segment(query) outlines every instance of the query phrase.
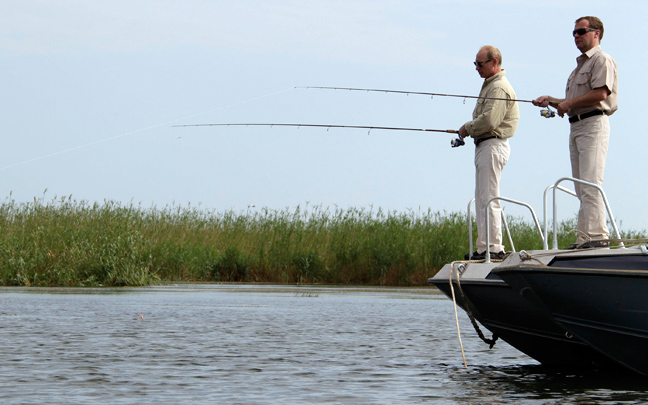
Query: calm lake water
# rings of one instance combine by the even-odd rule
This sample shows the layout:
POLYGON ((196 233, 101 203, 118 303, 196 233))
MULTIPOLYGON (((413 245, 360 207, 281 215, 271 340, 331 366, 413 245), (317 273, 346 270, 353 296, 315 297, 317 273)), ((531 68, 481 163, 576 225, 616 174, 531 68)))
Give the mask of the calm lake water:
POLYGON ((459 316, 468 368, 464 368, 457 336, 452 303, 432 287, 416 289, 214 285, 181 285, 175 286, 117 289, 60 289, 0 288, 0 403, 222 403, 255 404, 278 403, 333 403, 366 404, 382 403, 513 404, 630 403, 648 402, 648 380, 630 375, 547 370, 500 340, 491 351, 477 336, 463 311, 459 316))

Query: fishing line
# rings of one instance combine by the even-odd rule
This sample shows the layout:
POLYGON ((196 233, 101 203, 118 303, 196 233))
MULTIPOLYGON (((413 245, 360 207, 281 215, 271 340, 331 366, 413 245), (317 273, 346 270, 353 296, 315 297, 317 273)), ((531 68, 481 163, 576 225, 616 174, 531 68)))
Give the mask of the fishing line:
POLYGON ((229 108, 249 102, 265 98, 289 91, 295 88, 288 88, 279 91, 255 97, 245 100, 226 105, 172 120, 140 129, 128 132, 96 141, 74 147, 56 152, 51 153, 17 163, 2 167, 0 167, 0 170, 3 170, 30 163, 40 160, 74 151, 127 136, 135 134, 159 127, 166 126, 179 121, 194 117, 229 108))

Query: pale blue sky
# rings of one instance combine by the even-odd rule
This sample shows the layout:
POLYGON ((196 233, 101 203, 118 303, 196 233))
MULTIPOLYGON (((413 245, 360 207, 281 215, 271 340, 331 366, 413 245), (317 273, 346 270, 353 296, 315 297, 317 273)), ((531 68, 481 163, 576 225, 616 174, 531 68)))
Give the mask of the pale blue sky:
MULTIPOLYGON (((472 63, 480 46, 490 44, 501 48, 506 72, 520 99, 531 99, 544 94, 560 96, 578 55, 571 34, 576 17, 596 14, 606 26, 602 47, 619 63, 620 109, 611 119, 612 133, 604 186, 621 229, 648 229, 648 214, 643 208, 647 192, 642 179, 646 159, 642 131, 646 59, 636 39, 644 27, 648 3, 641 1, 402 1, 302 1, 292 0, 183 1, 115 0, 110 2, 23 0, 4 2, 0 22, 0 53, 5 71, 1 108, 4 120, 4 146, 0 152, 0 195, 27 202, 47 191, 46 199, 70 195, 77 200, 100 201, 104 199, 161 206, 188 203, 218 210, 246 210, 249 204, 281 210, 303 204, 395 210, 465 211, 474 189, 473 145, 451 150, 449 134, 335 129, 242 127, 172 128, 177 124, 233 122, 289 122, 457 129, 470 118, 475 100, 389 94, 293 89, 297 86, 364 87, 476 95, 482 83, 472 63)), ((530 203, 542 217, 542 192, 558 178, 570 175, 567 141, 569 128, 566 119, 544 119, 531 104, 520 104, 521 120, 501 182, 502 196, 530 203)), ((560 198, 560 218, 573 217, 578 204, 566 196, 560 198)), ((530 218, 524 211, 508 205, 505 212, 530 218)))

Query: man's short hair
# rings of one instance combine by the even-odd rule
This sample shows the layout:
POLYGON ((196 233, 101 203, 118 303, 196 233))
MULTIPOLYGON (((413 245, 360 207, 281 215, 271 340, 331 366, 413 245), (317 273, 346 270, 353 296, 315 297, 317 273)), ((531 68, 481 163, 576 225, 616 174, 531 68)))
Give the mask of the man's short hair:
POLYGON ((603 37, 604 31, 604 27, 602 22, 599 18, 592 16, 584 16, 576 20, 575 24, 576 24, 583 20, 587 20, 589 24, 589 27, 600 31, 599 40, 599 42, 601 42, 603 37))
POLYGON ((481 50, 486 50, 487 52, 487 58, 490 59, 497 59, 498 63, 498 66, 501 66, 502 62, 502 57, 501 53, 498 48, 488 45, 482 47, 481 50))

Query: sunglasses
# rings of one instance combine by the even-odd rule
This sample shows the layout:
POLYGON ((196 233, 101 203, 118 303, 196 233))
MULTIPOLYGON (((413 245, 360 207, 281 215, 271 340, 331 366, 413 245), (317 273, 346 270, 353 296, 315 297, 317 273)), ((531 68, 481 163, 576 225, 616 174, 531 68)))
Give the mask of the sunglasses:
POLYGON ((597 29, 591 28, 580 28, 573 31, 573 36, 576 36, 577 33, 580 36, 582 36, 591 31, 597 31, 597 29))
POLYGON ((488 60, 483 62, 476 62, 478 61, 473 62, 475 66, 480 68, 485 64, 493 60, 491 59, 488 60))

